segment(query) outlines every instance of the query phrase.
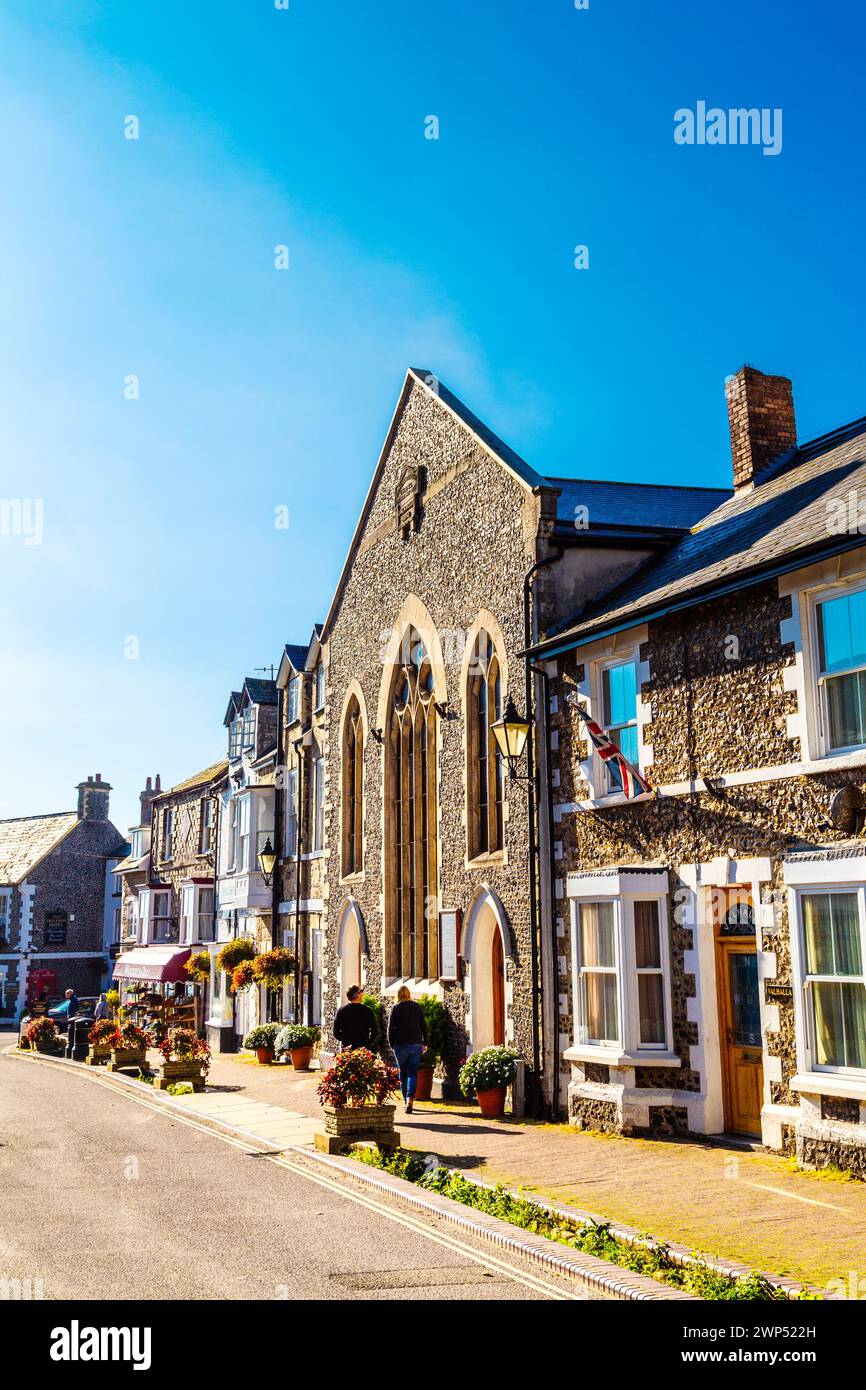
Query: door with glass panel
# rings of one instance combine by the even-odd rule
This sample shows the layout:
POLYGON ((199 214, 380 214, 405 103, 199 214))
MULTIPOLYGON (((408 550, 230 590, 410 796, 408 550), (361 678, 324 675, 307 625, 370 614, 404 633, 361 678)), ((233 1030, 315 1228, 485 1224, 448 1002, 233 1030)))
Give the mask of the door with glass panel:
POLYGON ((715 934, 719 1024, 725 1121, 726 1131, 760 1137, 763 1093, 763 1057, 754 911, 751 894, 742 886, 710 890, 708 903, 715 934))

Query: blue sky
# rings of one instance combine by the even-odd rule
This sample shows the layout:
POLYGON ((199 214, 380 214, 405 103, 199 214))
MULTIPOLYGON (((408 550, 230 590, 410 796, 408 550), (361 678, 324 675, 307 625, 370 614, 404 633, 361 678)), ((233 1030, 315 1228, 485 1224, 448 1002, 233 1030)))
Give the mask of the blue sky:
POLYGON ((43 544, 0 535, 0 713, 6 733, 0 776, 0 817, 70 808, 79 778, 99 769, 115 786, 111 817, 125 828, 145 775, 160 770, 167 785, 221 756, 227 692, 324 616, 407 365, 431 368, 541 473, 726 485, 730 473, 723 380, 744 361, 792 376, 803 440, 866 412, 863 378, 863 116, 860 67, 866 21, 850 4, 736 0, 710 7, 595 0, 578 12, 571 0, 439 0, 433 7, 399 0, 291 0, 287 12, 268 0, 0 0, 0 114, 4 148, 0 198, 0 498, 44 500, 43 544), (673 140, 675 110, 697 103, 783 109, 783 150, 777 158, 752 147, 678 147, 673 140), (289 246, 290 270, 273 269, 275 245, 289 246), (589 246, 590 269, 574 270, 574 245, 589 246), (140 139, 123 139, 126 116, 139 117, 140 139), (274 507, 289 508, 289 531, 274 529, 274 507), (125 400, 124 379, 139 377, 140 399, 125 400), (439 117, 439 140, 424 139, 427 116, 439 117), (124 657, 127 637, 139 639, 139 659, 124 657))

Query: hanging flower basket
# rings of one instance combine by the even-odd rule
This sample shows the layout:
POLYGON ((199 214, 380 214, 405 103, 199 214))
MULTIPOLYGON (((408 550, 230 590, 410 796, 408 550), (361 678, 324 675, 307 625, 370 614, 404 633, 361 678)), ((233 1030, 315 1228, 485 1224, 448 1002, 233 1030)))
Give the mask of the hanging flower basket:
POLYGON ((209 983, 210 977, 211 955, 206 950, 191 955, 185 963, 184 969, 196 983, 204 984, 209 983))
POLYGON ((236 967, 243 962, 252 960, 257 955, 254 940, 247 938, 238 938, 226 943, 218 952, 216 960, 217 968, 228 974, 232 974, 236 967))
POLYGON ((286 978, 294 973, 295 965, 295 957, 293 952, 285 947, 278 947, 256 956, 252 962, 253 977, 256 983, 263 985, 271 992, 279 992, 283 988, 286 978))
POLYGON ((244 992, 252 987, 255 982, 252 960, 244 960, 234 967, 231 973, 230 992, 236 995, 244 992))

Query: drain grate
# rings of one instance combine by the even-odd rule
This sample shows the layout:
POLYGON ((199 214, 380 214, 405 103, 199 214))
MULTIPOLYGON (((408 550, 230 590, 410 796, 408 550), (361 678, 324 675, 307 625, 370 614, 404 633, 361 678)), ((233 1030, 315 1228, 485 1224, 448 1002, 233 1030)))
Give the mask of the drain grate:
POLYGON ((331 1279, 349 1291, 392 1290, 410 1288, 438 1287, 447 1284, 479 1284, 497 1277, 494 1273, 471 1265, 445 1265, 437 1267, 371 1271, 367 1272, 332 1272, 331 1279))

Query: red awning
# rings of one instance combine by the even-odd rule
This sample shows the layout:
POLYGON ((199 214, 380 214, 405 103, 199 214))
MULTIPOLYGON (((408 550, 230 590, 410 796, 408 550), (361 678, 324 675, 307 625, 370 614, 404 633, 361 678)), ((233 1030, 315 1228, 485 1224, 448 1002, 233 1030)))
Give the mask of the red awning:
POLYGON ((190 955, 190 947, 153 946, 134 949, 125 953, 117 960, 114 970, 114 979, 166 983, 189 982, 190 977, 183 967, 190 955))

